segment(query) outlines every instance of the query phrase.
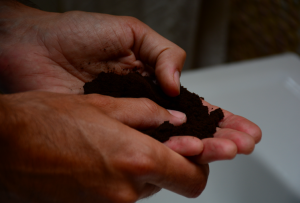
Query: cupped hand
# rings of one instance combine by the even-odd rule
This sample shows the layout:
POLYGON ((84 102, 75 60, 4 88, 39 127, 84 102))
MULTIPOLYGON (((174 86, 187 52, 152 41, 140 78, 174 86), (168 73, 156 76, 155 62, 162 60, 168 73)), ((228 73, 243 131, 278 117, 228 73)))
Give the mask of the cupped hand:
POLYGON ((170 149, 163 144, 132 128, 128 125, 138 128, 156 126, 164 120, 168 120, 176 125, 180 124, 186 120, 185 116, 177 112, 170 112, 158 106, 148 99, 119 99, 98 95, 71 95, 36 91, 0 96, 1 121, 0 132, 0 200, 5 202, 106 202, 131 203, 155 193, 164 188, 188 197, 197 197, 205 187, 209 171, 207 164, 198 164, 194 163, 170 149))
POLYGON ((38 10, 19 4, 18 6, 10 7, 1 10, 0 17, 3 21, 1 29, 6 31, 0 33, 0 45, 1 49, 0 62, 0 83, 3 90, 8 93, 21 92, 31 90, 39 90, 64 93, 83 94, 83 84, 92 80, 102 71, 124 72, 128 69, 139 69, 144 70, 149 66, 154 67, 157 78, 161 86, 168 95, 175 96, 179 94, 179 76, 185 60, 185 53, 181 48, 158 34, 146 25, 135 18, 77 11, 62 13, 51 13, 38 10))
MULTIPOLYGON (((1 32, 0 43, 1 47, 0 64, 0 82, 1 88, 10 93, 32 90, 41 90, 54 92, 78 94, 83 93, 83 88, 84 83, 93 79, 102 71, 112 70, 119 72, 137 67, 142 69, 149 65, 155 67, 156 75, 166 93, 173 96, 178 94, 179 74, 184 63, 185 55, 183 50, 171 42, 163 38, 147 26, 134 18, 82 12, 50 13, 20 5, 17 7, 6 9, 6 12, 1 12, 1 18, 7 19, 0 25, 5 27, 6 32, 1 32)), ((196 156, 198 162, 202 163, 233 158, 238 153, 249 154, 261 137, 261 131, 256 125, 246 119, 224 110, 225 116, 214 138, 201 141, 193 137, 173 137, 165 144, 172 149, 185 156, 196 156), (202 153, 203 143, 204 150, 202 153)), ((204 101, 206 106, 213 107, 204 101)))
MULTIPOLYGON (((219 127, 214 135, 214 138, 208 138, 201 140, 195 137, 187 135, 183 136, 176 136, 172 137, 167 141, 164 144, 176 152, 182 155, 182 156, 193 157, 189 159, 201 164, 206 164, 215 161, 233 159, 238 154, 250 154, 254 149, 255 145, 260 141, 262 134, 261 129, 254 123, 242 117, 222 109, 224 117, 220 123, 219 121, 219 127)), ((166 111, 161 107, 147 99, 118 99, 110 104, 106 103, 106 106, 111 106, 107 114, 125 124, 137 129, 142 128, 156 127, 168 119, 161 113, 166 111), (153 116, 145 117, 140 117, 140 115, 133 113, 137 110, 143 112, 148 112, 144 114, 151 115, 153 116), (140 101, 138 102, 132 102, 134 101, 140 101)), ((218 107, 210 104, 204 100, 202 100, 203 104, 208 107, 209 111, 210 112, 220 107, 218 107)), ((170 111, 172 113, 180 117, 184 118, 183 122, 185 122, 185 117, 183 113, 170 111)), ((175 125, 179 125, 182 123, 171 120, 169 121, 175 125)))
MULTIPOLYGON (((201 140, 193 136, 186 135, 182 136, 176 136, 172 137, 167 141, 164 144, 176 152, 183 156, 190 157, 197 163, 204 164, 220 160, 226 160, 234 158, 238 154, 250 154, 254 149, 255 145, 260 141, 262 133, 259 127, 254 123, 242 117, 222 109, 224 117, 220 123, 219 121, 219 127, 214 135, 214 138, 208 138, 201 140)), ((135 98, 114 98, 106 96, 106 102, 100 105, 105 106, 106 114, 135 129, 145 129, 157 127, 165 121, 169 121, 176 126, 186 122, 186 115, 180 112, 169 110, 168 113, 165 109, 148 99, 142 98, 137 99, 135 98), (170 114, 174 115, 170 121, 170 114), (144 117, 143 115, 150 115, 144 117), (174 119, 176 117, 179 119, 174 119)), ((210 104, 204 100, 202 100, 203 104, 208 107, 209 111, 210 112, 220 107, 218 107, 210 104)))
MULTIPOLYGON (((199 153, 196 146, 201 141, 196 138, 194 138, 187 136, 183 136, 173 137, 165 143, 167 146, 181 154, 185 154, 187 156, 194 156, 190 159, 200 164, 213 162, 213 161, 233 159, 237 154, 249 154, 253 151, 255 146, 261 139, 262 133, 260 128, 254 123, 243 117, 222 109, 224 114, 224 118, 219 122, 219 127, 214 135, 214 138, 209 138, 203 139, 201 144, 198 146, 203 146, 203 150, 199 153)), ((220 107, 212 105, 204 100, 202 100, 203 104, 208 107, 210 112, 220 107)))

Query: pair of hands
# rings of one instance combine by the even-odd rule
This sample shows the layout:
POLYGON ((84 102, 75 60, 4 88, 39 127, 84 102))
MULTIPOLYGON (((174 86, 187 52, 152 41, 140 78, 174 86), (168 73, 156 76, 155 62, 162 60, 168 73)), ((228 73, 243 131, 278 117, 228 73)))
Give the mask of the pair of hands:
MULTIPOLYGON (((225 117, 220 123, 220 127, 212 138, 202 140, 192 137, 174 137, 163 144, 135 130, 157 126, 167 120, 177 125, 185 122, 186 117, 178 112, 165 110, 148 99, 118 99, 100 95, 82 95, 84 83, 93 80, 99 72, 113 69, 117 72, 136 67, 144 69, 147 64, 155 68, 155 73, 161 86, 168 95, 175 96, 179 94, 179 77, 185 58, 185 52, 173 43, 165 39, 139 21, 133 18, 81 12, 70 12, 62 14, 44 12, 21 5, 2 2, 2 8, 0 16, 2 29, 0 41, 0 73, 1 88, 6 92, 13 93, 34 90, 38 91, 1 96, 2 110, 2 122, 6 128, 0 127, 2 133, 1 142, 1 150, 0 187, 10 191, 5 198, 12 199, 17 197, 33 201, 44 201, 51 197, 53 201, 70 202, 94 201, 107 202, 132 202, 155 193, 162 187, 188 197, 197 197, 205 187, 209 171, 207 163, 218 160, 231 159, 238 153, 248 154, 252 152, 254 146, 261 138, 261 131, 255 124, 244 118, 223 110, 225 117)), ((216 107, 202 101, 211 109, 216 107)))

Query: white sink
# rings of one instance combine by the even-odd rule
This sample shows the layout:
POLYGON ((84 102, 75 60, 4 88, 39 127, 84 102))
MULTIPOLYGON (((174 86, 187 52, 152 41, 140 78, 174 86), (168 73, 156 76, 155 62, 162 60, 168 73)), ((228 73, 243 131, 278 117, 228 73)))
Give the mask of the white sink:
POLYGON ((232 112, 250 119, 261 127, 263 134, 262 140, 256 147, 254 152, 250 156, 239 155, 234 160, 217 162, 210 164, 211 171, 207 186, 202 195, 195 199, 189 199, 168 191, 164 190, 152 197, 140 201, 140 203, 191 203, 195 202, 200 203, 289 203, 300 203, 300 60, 298 56, 293 54, 283 54, 278 56, 249 61, 193 71, 183 72, 181 79, 182 85, 203 97, 209 102, 232 112))

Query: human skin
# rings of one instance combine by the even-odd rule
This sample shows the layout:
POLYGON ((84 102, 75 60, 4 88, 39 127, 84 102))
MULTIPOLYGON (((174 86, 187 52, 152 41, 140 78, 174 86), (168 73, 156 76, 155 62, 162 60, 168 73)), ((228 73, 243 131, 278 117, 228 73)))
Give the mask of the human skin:
POLYGON ((142 68, 147 64, 154 67, 158 80, 165 92, 171 96, 179 95, 179 77, 185 58, 185 52, 178 46, 159 35, 150 28, 133 17, 121 17, 109 15, 83 12, 50 13, 20 5, 16 3, 15 8, 2 6, 2 39, 0 43, 1 47, 1 82, 3 91, 11 93, 38 89, 42 90, 76 94, 83 94, 83 84, 92 80, 101 72, 107 70, 122 71, 123 69, 142 68))
MULTIPOLYGON (((147 26, 134 18, 82 12, 50 13, 27 7, 21 4, 4 1, 0 1, 0 86, 7 93, 14 93, 34 90, 70 94, 69 97, 85 105, 89 105, 89 96, 77 95, 83 93, 83 84, 95 78, 99 72, 114 68, 116 72, 136 67, 145 68, 145 63, 155 68, 155 73, 162 87, 166 93, 172 96, 179 94, 179 75, 185 59, 185 52, 176 45, 160 36, 147 26)), ((142 99, 132 100, 130 105, 143 106, 140 110, 131 114, 127 112, 125 107, 129 105, 128 100, 120 98, 115 106, 112 99, 94 96, 109 106, 110 102, 115 108, 94 107, 104 114, 93 116, 100 120, 109 120, 105 126, 123 126, 126 137, 139 146, 143 142, 143 147, 155 151, 161 149, 168 150, 167 155, 172 152, 165 147, 165 145, 177 153, 176 157, 193 156, 189 163, 195 167, 205 168, 209 162, 220 160, 231 159, 238 153, 248 154, 252 152, 255 144, 261 139, 261 131, 255 124, 244 118, 223 110, 225 118, 219 123, 219 127, 213 138, 200 141, 193 137, 174 137, 162 145, 154 140, 138 133, 145 141, 135 140, 131 135, 137 135, 134 129, 139 127, 136 122, 144 119, 143 125, 152 125, 171 119, 170 114, 164 110, 165 114, 151 114, 154 108, 149 108, 149 103, 142 99)), ((7 106, 13 109, 22 103, 30 104, 30 101, 40 100, 42 94, 47 100, 45 106, 55 106, 59 112, 66 111, 67 95, 63 98, 58 94, 32 92, 14 95, 7 95, 1 100, 4 106, 2 110, 7 106), (58 99, 51 101, 51 96, 58 99), (16 96, 23 99, 15 100, 16 96)), ((87 131, 84 135, 89 139, 99 135, 88 130, 86 126, 78 126, 68 122, 74 128, 74 132, 66 132, 69 127, 60 130, 52 128, 60 123, 60 113, 48 111, 49 116, 58 122, 53 125, 44 121, 42 109, 35 109, 35 116, 34 120, 42 122, 50 140, 53 136, 57 138, 59 132, 65 132, 62 137, 75 136, 80 137, 82 129, 87 131)), ((190 190, 193 195, 181 191, 180 186, 167 178, 169 174, 164 174, 165 180, 159 179, 166 185, 157 185, 157 188, 164 187, 180 194, 188 196, 196 196, 200 194, 205 184, 208 173, 197 169, 202 179, 195 188, 190 190)), ((85 158, 74 160, 74 165, 64 165, 64 159, 68 164, 68 160, 62 157, 58 165, 45 158, 43 163, 49 168, 60 166, 62 170, 73 166, 74 170, 80 165, 80 170, 89 174, 90 168, 81 166, 85 164, 85 158)), ((74 124, 74 115, 78 116, 78 122, 82 120, 89 121, 84 110, 73 103, 67 108, 69 113, 73 113, 71 109, 75 109, 76 113, 70 115, 74 124)), ((141 180, 139 175, 134 172, 143 167, 149 174, 153 168, 143 162, 137 162, 130 168, 133 180, 141 180), (135 169, 135 164, 141 164, 135 169)), ((91 142, 91 146, 84 148, 76 147, 78 143, 72 141, 69 147, 78 148, 83 157, 89 153, 88 149, 98 148, 97 154, 107 153, 96 145, 100 142, 91 142)), ((38 154, 41 158, 36 160, 32 153, 27 155, 29 163, 39 165, 43 156, 47 157, 56 151, 36 150, 34 154, 38 154)), ((15 164, 16 172, 11 174, 10 178, 15 179, 22 174, 23 166, 17 157, 10 156, 5 158, 15 164)), ((129 197, 123 197, 124 202, 132 202, 149 194, 140 191, 129 197)), ((4 140, 11 138, 5 134, 15 134, 20 136, 24 133, 18 134, 15 130, 20 128, 20 132, 28 130, 25 125, 15 128, 11 125, 12 133, 0 133, 4 140)), ((22 149, 25 142, 20 143, 11 141, 12 149, 22 149)), ((30 140, 38 139, 38 129, 44 127, 36 124, 37 132, 30 133, 30 140)), ((63 155, 65 145, 59 143, 62 139, 56 139, 57 151, 61 150, 63 155)), ((107 198, 107 202, 115 202, 107 197, 101 196, 102 192, 98 189, 98 193, 90 198, 107 198)), ((57 178, 56 174, 40 173, 41 177, 52 179, 57 178)), ((147 160, 141 147, 135 151, 135 157, 140 155, 147 160)), ((110 133, 102 131, 103 144, 110 133)), ((91 194, 90 186, 78 190, 91 194)), ((74 151, 70 151, 69 161, 77 155, 74 151)), ((36 187, 43 187, 42 182, 37 178, 36 187)), ((117 144, 118 138, 108 144, 125 147, 117 144)), ((67 178, 62 180, 66 184, 71 184, 71 180, 67 178)), ((124 168, 120 167, 115 170, 122 174, 124 168)), ((96 164, 96 159, 90 159, 90 164, 96 164)), ((47 146, 46 138, 39 141, 47 146)), ((25 156, 28 151, 20 151, 19 153, 25 156)), ((215 107, 203 101, 210 109, 215 107)), ((124 191, 130 190, 132 186, 124 187, 124 191)), ((31 171, 31 175, 38 174, 39 171, 31 171)), ((1 180, 5 186, 9 179, 1 180)), ((23 183, 24 189, 29 182, 28 180, 23 183)), ((181 179, 178 174, 173 179, 181 179)), ((44 191, 45 196, 52 193, 44 191)), ((122 197, 116 197, 120 203, 122 197)), ((16 118, 23 118, 16 113, 16 118)), ((53 182, 53 186, 60 182, 53 182)), ((3 151, 2 155, 9 152, 3 151)), ((102 180, 103 176, 98 176, 102 180)), ((57 198, 61 201, 66 200, 57 198)), ((2 148, 7 150, 11 148, 2 148)))
POLYGON ((197 197, 205 187, 209 171, 207 164, 195 164, 157 141, 133 128, 142 128, 156 127, 165 120, 169 120, 176 125, 181 124, 184 120, 172 116, 169 112, 148 99, 119 99, 95 94, 87 95, 75 95, 44 92, 29 92, 0 96, 1 123, 0 130, 1 134, 0 139, 0 202, 122 202, 133 202, 153 194, 164 188, 188 197, 197 197), (141 114, 137 114, 134 110, 138 110, 141 114))

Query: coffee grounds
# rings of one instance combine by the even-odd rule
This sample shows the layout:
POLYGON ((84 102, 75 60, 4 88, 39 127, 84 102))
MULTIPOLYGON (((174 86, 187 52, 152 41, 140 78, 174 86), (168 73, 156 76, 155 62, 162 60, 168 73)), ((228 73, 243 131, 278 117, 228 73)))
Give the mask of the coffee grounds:
POLYGON ((156 139, 161 142, 167 141, 171 136, 186 135, 194 136, 202 139, 212 137, 215 132, 219 121, 223 119, 224 115, 221 109, 216 109, 209 114, 207 106, 203 106, 201 99, 197 94, 189 92, 187 89, 182 86, 180 88, 180 95, 175 97, 170 97, 165 94, 157 83, 155 77, 146 76, 144 77, 136 72, 125 75, 120 75, 112 73, 103 73, 105 72, 99 74, 97 78, 91 82, 86 83, 84 86, 84 93, 86 94, 97 93, 102 95, 106 95, 119 98, 148 98, 164 108, 180 111, 185 113, 187 117, 187 122, 179 126, 175 126, 166 121, 157 128, 155 129, 142 129, 140 131, 156 139))

